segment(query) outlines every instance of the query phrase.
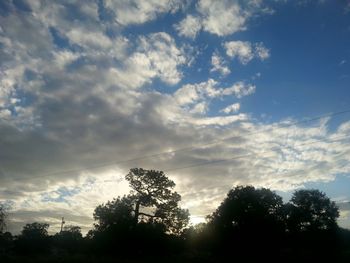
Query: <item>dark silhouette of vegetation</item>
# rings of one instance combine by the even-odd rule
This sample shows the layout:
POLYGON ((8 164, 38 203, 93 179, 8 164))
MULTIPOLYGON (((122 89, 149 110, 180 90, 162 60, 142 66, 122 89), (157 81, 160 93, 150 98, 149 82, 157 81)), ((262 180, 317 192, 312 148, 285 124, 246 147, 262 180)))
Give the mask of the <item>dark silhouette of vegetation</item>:
POLYGON ((162 171, 149 170, 145 170, 141 168, 133 168, 125 177, 132 189, 132 193, 128 196, 134 203, 134 221, 136 225, 139 222, 147 222, 163 224, 167 232, 178 235, 187 225, 189 221, 189 215, 188 211, 178 207, 181 197, 178 193, 173 191, 175 184, 172 180, 168 179, 162 171), (153 208, 153 213, 147 212, 145 210, 149 211, 153 208), (146 208, 147 209, 142 211, 142 208, 146 208))
POLYGON ((129 195, 117 198, 104 204, 97 206, 94 212, 94 218, 97 222, 94 229, 88 235, 98 251, 105 251, 114 252, 119 249, 119 253, 148 254, 155 251, 152 247, 164 248, 160 251, 166 251, 164 245, 169 241, 169 236, 180 236, 182 232, 189 222, 189 214, 187 210, 181 209, 178 205, 182 197, 173 190, 175 183, 167 177, 162 171, 147 170, 135 168, 131 170, 125 177, 129 183, 132 190, 129 195), (117 249, 114 244, 118 244, 117 249))
POLYGON ((16 241, 16 248, 18 253, 25 254, 31 254, 48 253, 50 248, 50 238, 48 232, 49 224, 45 223, 33 222, 35 223, 26 224, 23 228, 21 233, 16 241))
POLYGON ((343 242, 339 238, 343 230, 339 229, 336 221, 339 216, 339 209, 324 193, 318 190, 312 189, 310 190, 299 190, 294 193, 289 203, 285 204, 285 219, 287 239, 290 243, 290 246, 293 250, 295 256, 311 259, 316 259, 323 260, 327 258, 332 261, 337 261, 341 252, 339 249, 339 242, 343 242))
POLYGON ((286 217, 288 226, 288 230, 294 232, 329 230, 336 228, 337 224, 336 220, 339 216, 339 212, 334 202, 330 201, 330 199, 323 193, 317 190, 297 190, 293 195, 290 202, 288 203, 286 211, 286 217))
MULTIPOLYGON (((215 236, 216 246, 219 250, 221 255, 225 256, 232 252, 232 246, 236 247, 239 254, 247 254, 249 250, 259 251, 259 258, 264 253, 268 252, 270 247, 278 248, 279 241, 282 237, 284 229, 282 212, 283 204, 282 198, 266 188, 256 189, 252 186, 238 186, 228 192, 225 199, 213 214, 209 216, 208 228, 215 236)), ((254 256, 254 254, 249 253, 250 255, 254 256)))
POLYGON ((67 225, 69 226, 65 226, 61 232, 55 234, 52 241, 53 245, 56 250, 55 252, 58 253, 71 253, 69 254, 81 252, 83 248, 82 245, 83 237, 81 232, 81 228, 78 226, 67 225))
POLYGON ((6 221, 7 215, 6 210, 4 206, 5 205, 0 204, 0 233, 3 233, 6 227, 6 221))
POLYGON ((337 224, 339 213, 337 206, 323 193, 317 190, 301 190, 295 191, 290 201, 284 205, 281 197, 269 189, 250 186, 238 186, 230 190, 226 197, 214 212, 207 216, 207 222, 188 227, 189 213, 179 207, 180 195, 174 191, 175 183, 165 176, 164 172, 132 168, 126 176, 132 190, 129 195, 118 197, 96 207, 93 216, 95 220, 94 228, 83 238, 79 226, 65 226, 62 231, 50 236, 48 232, 49 225, 37 222, 25 225, 20 235, 12 237, 11 233, 0 231, 0 256, 2 262, 152 262, 262 262, 266 261, 271 262, 350 262, 350 230, 340 228, 337 224))

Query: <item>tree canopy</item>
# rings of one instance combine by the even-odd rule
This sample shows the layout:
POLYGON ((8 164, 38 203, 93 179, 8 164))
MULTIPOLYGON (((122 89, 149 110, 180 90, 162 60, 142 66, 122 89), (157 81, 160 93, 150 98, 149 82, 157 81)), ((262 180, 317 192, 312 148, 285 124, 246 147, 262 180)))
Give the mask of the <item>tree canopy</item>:
POLYGON ((264 188, 256 189, 252 186, 238 186, 228 192, 227 196, 214 213, 209 217, 209 221, 214 225, 221 228, 228 229, 232 228, 241 229, 262 227, 273 224, 280 221, 281 209, 283 205, 282 198, 270 190, 264 188))
POLYGON ((49 224, 45 223, 33 222, 35 223, 26 224, 23 228, 22 233, 21 231, 21 236, 25 238, 32 239, 40 238, 49 236, 48 235, 48 232, 49 224))
POLYGON ((133 200, 127 196, 119 197, 110 201, 105 204, 100 205, 96 207, 93 216, 97 222, 95 226, 97 230, 102 231, 112 228, 118 227, 127 228, 131 226, 134 222, 133 209, 133 200))
POLYGON ((339 210, 335 203, 328 198, 325 193, 318 190, 310 189, 312 190, 299 190, 294 193, 290 201, 287 205, 287 221, 288 227, 290 231, 302 231, 325 230, 330 230, 336 227, 337 223, 336 221, 339 216, 339 210))
POLYGON ((23 229, 17 240, 17 248, 20 253, 36 254, 37 253, 45 253, 49 251, 50 246, 49 241, 49 237, 48 232, 49 224, 45 223, 33 222, 35 223, 26 224, 23 229))
POLYGON ((80 227, 68 225, 54 235, 48 235, 49 224, 36 222, 25 225, 20 235, 14 237, 9 232, 0 234, 0 257, 5 263, 4 256, 20 260, 43 255, 51 262, 66 257, 69 262, 81 257, 85 261, 95 262, 93 257, 100 262, 121 261, 143 262, 147 261, 163 262, 174 257, 179 260, 173 262, 226 262, 233 254, 236 261, 248 262, 275 261, 282 261, 286 259, 297 262, 308 260, 339 262, 348 262, 350 247, 350 232, 337 226, 338 208, 324 193, 317 190, 299 190, 294 193, 289 203, 283 204, 281 197, 269 189, 250 186, 237 186, 230 190, 225 198, 213 213, 207 217, 208 221, 195 226, 186 227, 188 220, 188 211, 179 208, 180 195, 174 191, 175 183, 159 171, 139 169, 131 169, 126 178, 130 184, 131 190, 129 194, 112 200, 96 207, 93 215, 96 223, 86 236, 82 236, 80 227), (15 257, 22 254, 26 255, 18 258, 15 257))
POLYGON ((177 192, 173 191, 175 183, 166 176, 162 171, 148 170, 140 168, 134 168, 124 177, 129 183, 131 190, 129 195, 115 199, 97 207, 94 213, 94 219, 98 221, 96 225, 96 230, 102 230, 114 227, 122 226, 126 228, 134 227, 141 223, 159 224, 164 226, 165 231, 174 234, 179 234, 185 228, 189 221, 189 215, 188 211, 180 208, 179 204, 181 197, 177 192))
POLYGON ((55 246, 60 249, 71 253, 79 251, 83 237, 81 231, 81 227, 72 225, 68 225, 63 228, 63 230, 56 234, 55 235, 53 239, 54 243, 55 246))

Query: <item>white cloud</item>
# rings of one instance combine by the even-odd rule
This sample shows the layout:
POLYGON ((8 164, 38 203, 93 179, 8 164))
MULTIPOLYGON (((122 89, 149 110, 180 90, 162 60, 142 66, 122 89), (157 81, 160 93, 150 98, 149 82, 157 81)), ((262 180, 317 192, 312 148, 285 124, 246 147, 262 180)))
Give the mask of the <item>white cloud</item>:
POLYGON ((254 93, 256 88, 254 85, 243 83, 245 82, 238 82, 229 87, 220 87, 218 82, 212 79, 207 80, 209 81, 198 83, 192 84, 188 84, 184 85, 175 92, 174 95, 175 100, 180 104, 178 105, 184 105, 191 104, 200 100, 207 98, 217 98, 225 96, 233 95, 238 98, 242 98, 242 97, 250 95, 254 93))
POLYGON ((248 119, 246 115, 244 114, 237 114, 239 115, 225 116, 207 117, 201 118, 197 118, 189 119, 188 122, 195 125, 202 126, 212 126, 210 125, 219 126, 225 126, 233 123, 239 121, 243 121, 248 119))
POLYGON ((144 23, 148 21, 153 20, 160 14, 169 12, 173 13, 180 9, 185 3, 184 1, 180 0, 150 0, 146 1, 140 0, 106 0, 105 3, 107 8, 111 9, 115 14, 117 22, 123 25, 135 24, 139 24, 144 23))
POLYGON ((109 37, 108 37, 102 32, 95 31, 95 32, 85 28, 73 27, 72 29, 67 32, 66 33, 67 37, 74 43, 80 44, 81 45, 85 47, 100 48, 111 48, 113 44, 113 43, 109 37))
POLYGON ((226 63, 227 64, 225 60, 216 52, 214 52, 212 56, 211 61, 212 67, 210 71, 213 72, 218 71, 221 75, 225 76, 231 73, 230 69, 227 67, 226 63))
POLYGON ((258 58, 261 60, 265 60, 270 57, 270 53, 269 49, 266 48, 263 43, 258 43, 253 46, 250 42, 246 41, 231 41, 223 43, 226 50, 226 53, 229 57, 234 58, 238 58, 239 61, 244 65, 245 65, 249 62, 254 58, 258 58))
POLYGON ((237 1, 219 0, 221 1, 213 0, 199 0, 197 7, 198 12, 202 15, 203 19, 203 29, 208 32, 219 36, 223 36, 232 34, 238 31, 241 31, 245 29, 245 24, 247 19, 247 15, 242 9, 237 1))
POLYGON ((222 89, 221 93, 226 96, 229 95, 233 94, 234 95, 238 98, 242 98, 242 97, 250 95, 254 93, 256 89, 257 88, 253 85, 244 83, 245 82, 238 82, 231 86, 232 87, 222 89))
POLYGON ((208 110, 208 103, 206 101, 202 101, 202 102, 195 104, 189 112, 192 114, 201 114, 201 115, 205 114, 208 110))
POLYGON ((54 61, 59 68, 62 69, 68 64, 69 64, 74 61, 79 57, 79 54, 66 50, 62 51, 53 52, 54 60, 54 61))
POLYGON ((180 35, 192 38, 195 38, 200 30, 202 30, 222 37, 233 34, 240 31, 246 30, 249 19, 256 14, 272 14, 273 10, 267 6, 263 1, 249 0, 245 1, 217 0, 199 0, 196 5, 196 15, 187 15, 185 19, 180 22, 175 27, 178 31, 180 35))
POLYGON ((240 108, 240 104, 239 103, 235 103, 233 104, 232 104, 228 106, 221 110, 219 111, 227 114, 231 113, 235 113, 238 112, 240 108))
POLYGON ((8 230, 18 232, 17 225, 27 223, 34 218, 42 222, 46 222, 50 224, 49 232, 53 234, 58 232, 60 228, 60 219, 63 215, 67 224, 71 224, 81 226, 84 234, 92 228, 92 220, 91 216, 95 207, 100 204, 112 199, 116 196, 128 193, 129 189, 127 182, 123 180, 124 174, 118 169, 110 169, 99 176, 86 172, 81 173, 78 180, 72 180, 49 187, 43 191, 32 193, 28 193, 14 203, 11 209, 11 219, 8 230))
POLYGON ((226 54, 230 57, 234 58, 237 57, 241 63, 245 65, 246 64, 254 58, 254 56, 252 46, 250 42, 244 41, 229 41, 231 42, 226 42, 225 41, 224 46, 226 50, 226 54))
POLYGON ((255 47, 255 51, 256 55, 259 59, 264 60, 270 57, 270 53, 269 49, 266 48, 263 44, 264 43, 257 43, 255 47))
POLYGON ((157 76, 157 72, 153 67, 150 59, 146 54, 137 52, 127 59, 125 63, 125 69, 113 69, 115 68, 110 69, 111 77, 113 76, 114 80, 120 82, 118 83, 121 87, 132 88, 138 88, 142 87, 145 83, 151 83, 152 79, 157 76))
POLYGON ((175 99, 179 104, 180 105, 184 105, 193 103, 197 101, 206 97, 215 97, 219 95, 220 94, 220 90, 216 88, 217 83, 214 79, 210 79, 206 82, 204 82, 193 84, 187 84, 183 86, 174 93, 174 97, 175 99))
POLYGON ((184 52, 177 47, 175 42, 173 38, 168 34, 163 32, 151 34, 147 37, 141 37, 141 43, 139 47, 140 52, 144 52, 149 59, 151 63, 154 70, 160 78, 165 82, 171 84, 176 84, 181 80, 182 74, 179 72, 178 67, 186 63, 186 58, 184 52))
POLYGON ((11 115, 12 115, 10 110, 6 109, 0 109, 0 119, 7 119, 11 117, 11 115))
POLYGON ((129 56, 124 62, 124 68, 114 68, 110 70, 111 74, 116 81, 118 81, 120 86, 130 88, 138 88, 147 83, 151 83, 153 78, 158 78, 169 85, 173 85, 179 82, 182 77, 182 73, 179 68, 181 66, 187 64, 187 58, 185 52, 176 46, 174 39, 168 34, 163 32, 155 33, 146 36, 139 37, 139 42, 136 51, 129 56))
POLYGON ((176 100, 179 104, 179 105, 183 105, 190 104, 200 99, 200 95, 195 86, 188 84, 182 87, 183 88, 178 89, 174 95, 176 100))
POLYGON ((180 22, 174 26, 175 28, 178 32, 180 36, 183 36, 188 37, 194 39, 197 35, 201 29, 202 27, 200 18, 191 15, 187 15, 185 19, 184 19, 180 22))
MULTIPOLYGON (((241 82, 237 82, 230 87, 220 87, 219 83, 211 78, 208 81, 199 83, 184 85, 175 92, 172 97, 174 102, 167 102, 165 108, 174 103, 170 112, 162 108, 164 119, 169 120, 173 123, 181 122, 183 124, 188 124, 201 126, 212 125, 224 126, 232 124, 238 121, 248 120, 248 115, 243 114, 228 116, 218 116, 206 117, 198 116, 206 113, 209 109, 210 102, 212 100, 232 95, 238 98, 252 94, 255 90, 255 86, 241 82)), ((237 103, 221 112, 229 113, 238 111, 240 105, 237 103)))

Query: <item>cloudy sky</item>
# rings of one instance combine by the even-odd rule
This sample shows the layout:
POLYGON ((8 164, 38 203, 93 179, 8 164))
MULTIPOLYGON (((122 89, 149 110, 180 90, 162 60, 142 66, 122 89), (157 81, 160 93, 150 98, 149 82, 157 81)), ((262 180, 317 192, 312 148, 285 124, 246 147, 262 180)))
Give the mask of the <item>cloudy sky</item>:
POLYGON ((177 183, 176 189, 182 196, 182 206, 189 209, 194 223, 200 221, 215 209, 232 186, 249 184, 273 189, 287 201, 296 188, 318 188, 338 203, 341 210, 340 225, 350 228, 350 3, 345 0, 241 0, 90 0, 46 0, 4 0, 0 4, 0 199, 10 210, 9 231, 18 232, 25 223, 38 221, 51 223, 50 232, 57 231, 62 215, 68 224, 81 225, 84 231, 92 228, 92 212, 97 205, 129 192, 123 177, 133 167, 162 170, 177 183))

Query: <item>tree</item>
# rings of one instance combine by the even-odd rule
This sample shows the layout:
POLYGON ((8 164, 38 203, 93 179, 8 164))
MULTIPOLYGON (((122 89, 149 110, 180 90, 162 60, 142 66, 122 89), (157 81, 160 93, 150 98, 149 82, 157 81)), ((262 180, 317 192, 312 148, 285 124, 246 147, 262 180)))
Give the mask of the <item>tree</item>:
POLYGON ((162 171, 147 170, 135 168, 131 170, 125 177, 129 182, 131 189, 130 194, 125 196, 114 199, 96 207, 93 215, 96 222, 95 229, 89 232, 88 236, 95 248, 99 251, 106 251, 110 253, 117 253, 120 255, 126 255, 130 254, 135 255, 164 252, 170 239, 175 237, 172 235, 180 235, 189 222, 189 215, 188 211, 180 208, 178 204, 181 199, 180 195, 173 190, 175 183, 166 177, 162 171), (155 246, 159 250, 154 250, 155 246))
POLYGON ((168 232, 175 234, 179 234, 187 225, 189 221, 189 214, 187 210, 181 209, 178 205, 182 197, 178 193, 173 191, 175 184, 173 181, 166 177, 162 171, 149 170, 145 170, 141 168, 133 168, 125 177, 132 190, 131 194, 129 197, 134 203, 133 211, 134 219, 134 224, 141 222, 150 222, 163 224, 168 232))
POLYGON ((81 232, 81 228, 78 226, 68 225, 64 227, 62 231, 58 233, 53 237, 55 246, 60 249, 64 251, 70 252, 70 253, 79 251, 81 247, 83 239, 81 232))
POLYGON ((239 229, 250 229, 269 225, 271 226, 282 220, 281 213, 281 209, 283 206, 282 198, 270 190, 264 188, 256 189, 252 186, 238 186, 228 192, 226 198, 217 209, 209 218, 210 223, 218 227, 225 229, 230 229, 234 228, 239 229))
POLYGON ((234 253, 237 258, 241 257, 246 261, 256 261, 255 255, 268 258, 273 256, 271 247, 278 249, 284 234, 284 227, 282 215, 282 209, 283 205, 282 198, 267 188, 256 189, 252 186, 238 186, 228 192, 227 196, 221 204, 209 218, 207 235, 211 237, 206 245, 219 255, 224 256, 234 253), (250 252, 255 250, 255 254, 250 252))
POLYGON ((45 223, 41 223, 35 222, 34 223, 26 224, 23 228, 21 235, 23 238, 34 239, 44 238, 48 236, 48 232, 49 224, 45 223))
POLYGON ((7 215, 4 205, 0 204, 0 234, 3 233, 6 227, 6 221, 7 215))
POLYGON ((141 253, 153 253, 156 251, 152 247, 157 246, 160 250, 164 245, 170 236, 166 233, 174 234, 179 236, 190 220, 188 211, 180 208, 178 204, 181 199, 180 195, 173 190, 175 183, 166 177, 162 171, 147 170, 135 168, 131 170, 125 177, 129 182, 131 189, 130 194, 125 196, 114 199, 96 207, 93 215, 96 222, 94 230, 88 232, 88 237, 95 246, 97 250, 115 253, 117 248, 118 253, 121 254, 130 252, 134 254, 141 253))
POLYGON ((128 196, 119 197, 118 198, 101 205, 97 206, 94 212, 93 216, 96 221, 95 228, 99 231, 104 231, 113 228, 118 228, 127 229, 132 227, 134 220, 133 211, 134 199, 128 196))
POLYGON ((81 239, 82 237, 81 231, 81 227, 72 225, 66 225, 68 226, 64 226, 63 231, 61 233, 65 234, 69 234, 73 239, 81 239))
POLYGON ((325 193, 318 190, 297 190, 293 195, 290 202, 287 204, 286 209, 287 223, 289 231, 295 231, 299 232, 308 231, 331 230, 337 227, 337 223, 336 221, 339 216, 339 210, 335 203, 328 198, 325 193))
POLYGON ((49 251, 50 245, 50 239, 48 233, 49 224, 43 223, 34 222, 34 223, 27 224, 24 226, 20 236, 18 238, 16 246, 19 252, 26 253, 34 254, 39 253, 45 253, 49 251))

